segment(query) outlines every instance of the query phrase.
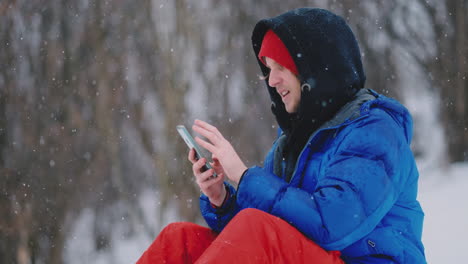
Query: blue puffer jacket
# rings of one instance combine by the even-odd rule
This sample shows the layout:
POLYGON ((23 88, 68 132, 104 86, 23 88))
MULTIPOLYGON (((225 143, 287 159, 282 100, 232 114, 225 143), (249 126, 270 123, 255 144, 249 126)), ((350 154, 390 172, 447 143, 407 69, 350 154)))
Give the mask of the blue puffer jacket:
POLYGON ((241 180, 237 190, 227 183, 231 195, 222 208, 214 209, 205 195, 200 198, 201 211, 209 226, 219 233, 238 211, 245 208, 256 208, 284 219, 326 250, 341 250, 343 259, 348 263, 368 263, 380 255, 390 256, 398 263, 425 263, 424 249, 421 240, 423 218, 424 214, 416 198, 417 192, 418 173, 410 147, 412 131, 412 120, 407 110, 400 104, 394 100, 378 94, 371 90, 363 89, 358 94, 355 100, 345 105, 335 116, 312 135, 298 158, 292 178, 289 183, 284 180, 284 176, 273 173, 285 167, 278 158, 278 152, 283 142, 283 136, 279 137, 266 157, 263 167, 253 167, 248 169, 241 180))

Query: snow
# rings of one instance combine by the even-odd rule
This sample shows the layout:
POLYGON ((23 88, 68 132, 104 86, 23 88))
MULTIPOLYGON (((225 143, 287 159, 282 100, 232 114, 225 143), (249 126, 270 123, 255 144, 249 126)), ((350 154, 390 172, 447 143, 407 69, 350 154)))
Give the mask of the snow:
POLYGON ((420 188, 418 197, 425 213, 425 217, 423 233, 423 241, 428 263, 440 264, 449 263, 461 263, 465 262, 468 245, 467 239, 468 237, 468 163, 462 163, 453 165, 444 169, 438 169, 425 172, 421 172, 421 177, 419 187, 420 188))
MULTIPOLYGON (((96 252, 93 230, 93 226, 96 216, 92 209, 85 209, 80 214, 72 228, 69 238, 66 242, 64 250, 64 255, 65 263, 72 264, 91 263, 96 264, 105 264, 110 263, 117 264, 121 264, 135 263, 142 254, 155 238, 156 234, 148 234, 148 228, 141 225, 135 227, 135 231, 132 236, 127 236, 129 224, 128 219, 121 217, 117 223, 108 223, 112 227, 112 232, 109 241, 110 245, 102 250, 96 252)), ((144 223, 148 224, 152 232, 172 222, 179 221, 174 204, 170 204, 161 220, 158 214, 160 210, 159 193, 152 190, 145 190, 139 196, 139 202, 143 210, 144 223)))

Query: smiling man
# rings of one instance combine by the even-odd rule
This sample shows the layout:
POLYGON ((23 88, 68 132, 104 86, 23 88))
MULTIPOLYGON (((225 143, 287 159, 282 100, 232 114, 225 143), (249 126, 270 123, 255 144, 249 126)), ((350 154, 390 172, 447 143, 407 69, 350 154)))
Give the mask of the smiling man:
POLYGON ((281 96, 283 102, 288 113, 293 113, 297 112, 301 98, 300 83, 298 76, 298 72, 294 62, 283 42, 279 38, 272 30, 268 30, 263 39, 261 49, 257 57, 268 67, 269 71, 267 78, 269 86, 276 88, 277 93, 281 96))
POLYGON ((295 113, 298 109, 300 101, 301 95, 300 87, 300 83, 297 77, 289 70, 272 59, 265 57, 265 63, 270 70, 268 80, 270 87, 275 87, 277 91, 281 96, 283 102, 288 113, 295 113))
POLYGON ((213 168, 207 171, 201 170, 207 159, 196 160, 192 149, 189 155, 196 181, 203 193, 200 199, 200 208, 209 228, 189 223, 174 223, 165 228, 141 258, 138 263, 328 263, 332 264, 353 263, 409 263, 414 264, 425 263, 424 249, 421 241, 423 213, 417 199, 418 173, 410 147, 412 132, 412 119, 406 108, 396 101, 364 88, 365 78, 358 44, 350 28, 342 18, 326 10, 311 8, 300 8, 258 22, 252 34, 253 48, 266 81, 267 90, 272 101, 271 108, 280 127, 280 134, 265 159, 264 166, 247 168, 235 150, 216 127, 200 120, 195 121, 192 129, 207 139, 195 138, 199 144, 213 154, 213 168), (236 183, 237 189, 227 182, 226 178, 236 183), (215 171, 219 176, 215 178, 211 177, 215 171))

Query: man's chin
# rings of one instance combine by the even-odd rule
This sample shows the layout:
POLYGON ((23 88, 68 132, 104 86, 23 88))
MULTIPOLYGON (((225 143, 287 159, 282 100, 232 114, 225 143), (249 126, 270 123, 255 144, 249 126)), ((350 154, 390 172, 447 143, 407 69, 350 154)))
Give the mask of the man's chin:
POLYGON ((291 109, 287 107, 286 108, 286 112, 290 114, 293 114, 297 112, 297 109, 291 109))

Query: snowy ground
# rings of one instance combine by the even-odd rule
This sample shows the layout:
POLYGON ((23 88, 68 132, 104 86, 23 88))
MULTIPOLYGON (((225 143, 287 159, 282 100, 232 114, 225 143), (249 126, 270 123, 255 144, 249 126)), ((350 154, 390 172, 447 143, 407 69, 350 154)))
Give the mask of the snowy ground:
MULTIPOLYGON (((421 171, 419 199, 425 212, 425 219, 423 235, 423 242, 425 246, 428 263, 433 264, 458 263, 466 263, 466 256, 468 249, 468 163, 452 165, 450 168, 421 171)), ((91 224, 93 216, 90 211, 84 211, 74 230, 72 238, 67 242, 66 255, 66 263, 94 263, 98 264, 113 263, 134 263, 151 242, 151 238, 141 232, 130 239, 122 236, 123 231, 116 229, 112 241, 112 245, 109 250, 98 252, 93 251, 92 231, 88 228, 91 224)), ((154 193, 148 192, 141 196, 148 217, 155 214, 155 204, 157 204, 157 198, 154 193)), ((176 218, 172 212, 165 222, 171 222, 176 218)))
POLYGON ((420 181, 419 199, 425 212, 425 218, 423 236, 423 241, 428 262, 429 264, 462 263, 468 263, 467 257, 468 251, 468 163, 456 164, 444 170, 434 170, 420 173, 424 176, 420 181))

